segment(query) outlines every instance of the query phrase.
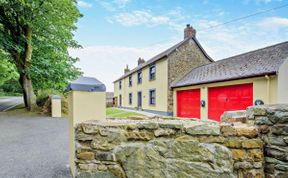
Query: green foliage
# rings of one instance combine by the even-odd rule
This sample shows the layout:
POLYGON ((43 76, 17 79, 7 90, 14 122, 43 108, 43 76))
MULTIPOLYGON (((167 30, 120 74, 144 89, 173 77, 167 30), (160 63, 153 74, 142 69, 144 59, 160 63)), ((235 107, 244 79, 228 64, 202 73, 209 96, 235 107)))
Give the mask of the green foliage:
POLYGON ((18 76, 18 75, 15 68, 14 64, 10 63, 7 56, 1 49, 0 52, 0 69, 1 73, 0 78, 0 88, 2 88, 1 86, 7 81, 12 79, 12 80, 17 78, 18 76))
POLYGON ((55 95, 59 95, 61 96, 62 94, 55 90, 51 89, 46 89, 48 90, 39 90, 37 94, 36 102, 38 106, 42 107, 45 103, 49 97, 50 96, 55 95))
POLYGON ((19 75, 24 73, 32 78, 33 86, 35 91, 53 88, 52 89, 63 91, 68 81, 74 79, 81 74, 80 70, 74 66, 75 62, 79 59, 70 57, 68 53, 68 48, 76 48, 81 47, 73 39, 73 31, 76 30, 76 23, 78 18, 82 16, 76 6, 76 0, 0 0, 0 48, 10 55, 6 58, 16 65, 19 75), (31 61, 27 60, 27 44, 29 43, 27 35, 27 30, 32 29, 32 56, 31 61))
POLYGON ((2 92, 9 93, 10 97, 12 94, 12 96, 14 95, 18 95, 20 94, 21 96, 22 90, 22 89, 18 81, 18 79, 11 79, 7 81, 0 87, 2 90, 2 92))

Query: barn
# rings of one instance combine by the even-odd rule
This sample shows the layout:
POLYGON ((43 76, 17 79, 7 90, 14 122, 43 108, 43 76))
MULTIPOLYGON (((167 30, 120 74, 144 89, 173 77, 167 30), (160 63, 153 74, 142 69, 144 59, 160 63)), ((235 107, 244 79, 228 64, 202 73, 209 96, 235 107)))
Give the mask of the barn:
POLYGON ((224 59, 195 68, 194 68, 179 80, 172 84, 174 105, 173 106, 173 111, 174 115, 180 117, 197 118, 205 120, 208 119, 220 121, 220 118, 224 111, 243 110, 252 105, 259 104, 265 104, 288 103, 288 42, 282 43, 224 59))

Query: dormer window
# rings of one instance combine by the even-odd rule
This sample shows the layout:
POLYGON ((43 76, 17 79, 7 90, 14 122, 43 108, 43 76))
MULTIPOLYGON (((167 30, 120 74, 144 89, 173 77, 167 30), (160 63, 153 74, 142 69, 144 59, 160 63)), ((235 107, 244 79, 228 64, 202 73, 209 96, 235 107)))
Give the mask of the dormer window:
POLYGON ((149 80, 155 80, 156 78, 156 65, 154 64, 155 65, 151 65, 149 68, 149 80))
POLYGON ((132 75, 130 75, 129 78, 129 87, 133 86, 132 85, 132 75))

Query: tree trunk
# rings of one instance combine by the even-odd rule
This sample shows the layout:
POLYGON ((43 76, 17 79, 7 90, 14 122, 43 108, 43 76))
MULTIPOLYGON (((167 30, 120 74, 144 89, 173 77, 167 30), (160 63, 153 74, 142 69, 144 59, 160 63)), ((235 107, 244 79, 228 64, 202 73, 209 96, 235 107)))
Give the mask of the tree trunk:
POLYGON ((25 31, 26 42, 25 51, 23 58, 21 59, 22 63, 21 68, 20 77, 19 81, 22 87, 25 106, 28 110, 33 111, 37 108, 36 100, 36 96, 34 92, 31 78, 28 73, 27 69, 29 69, 31 65, 32 51, 32 29, 29 27, 27 27, 25 31))
POLYGON ((22 87, 23 93, 23 97, 25 105, 26 108, 31 111, 35 111, 37 107, 36 102, 36 94, 35 96, 32 84, 32 81, 28 75, 26 74, 20 74, 20 78, 19 81, 22 87))

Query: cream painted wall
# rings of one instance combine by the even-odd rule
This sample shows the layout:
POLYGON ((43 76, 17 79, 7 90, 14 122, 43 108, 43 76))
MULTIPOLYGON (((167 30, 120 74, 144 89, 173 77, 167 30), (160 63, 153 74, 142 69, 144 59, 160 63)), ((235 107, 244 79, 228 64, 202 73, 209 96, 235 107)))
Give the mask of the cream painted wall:
POLYGON ((62 114, 61 111, 62 113, 61 108, 61 99, 53 99, 52 97, 51 102, 51 109, 52 117, 61 117, 62 114))
POLYGON ((201 90, 201 100, 205 100, 206 101, 206 105, 203 109, 201 106, 201 119, 206 120, 208 119, 208 109, 209 105, 208 100, 208 88, 211 87, 225 86, 241 84, 249 83, 253 83, 253 100, 254 102, 257 98, 263 100, 265 104, 273 104, 277 103, 277 77, 278 76, 274 75, 273 76, 265 77, 266 76, 261 77, 257 77, 245 79, 236 80, 223 82, 211 83, 200 85, 191 86, 176 88, 173 89, 173 100, 174 98, 173 113, 175 117, 177 114, 177 99, 176 95, 177 91, 181 90, 194 89, 200 88, 201 90))
POLYGON ((118 97, 118 105, 119 103, 119 95, 122 94, 122 106, 125 107, 136 108, 137 106, 137 92, 140 91, 142 92, 142 107, 143 109, 159 111, 167 112, 168 85, 168 63, 166 59, 163 59, 156 62, 156 79, 151 81, 149 79, 149 68, 148 66, 142 69, 142 84, 137 84, 137 72, 133 73, 132 76, 132 87, 129 87, 129 77, 122 79, 122 88, 123 89, 119 90, 119 81, 115 82, 114 85, 114 97, 118 97), (155 89, 156 91, 156 105, 150 105, 149 102, 149 90, 151 89, 155 89), (130 106, 129 101, 129 96, 128 98, 129 93, 132 93, 132 103, 130 106))
POLYGON ((288 60, 287 58, 280 68, 278 75, 278 94, 279 92, 278 99, 278 103, 283 103, 287 104, 288 102, 288 60))
POLYGON ((70 168, 73 175, 74 177, 75 175, 75 165, 74 160, 75 156, 74 131, 74 126, 79 123, 90 120, 102 120, 106 119, 106 92, 98 92, 78 91, 70 91, 68 95, 68 99, 69 121, 69 156, 70 168))

